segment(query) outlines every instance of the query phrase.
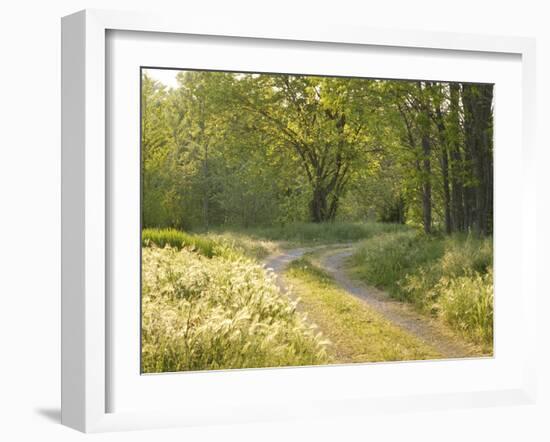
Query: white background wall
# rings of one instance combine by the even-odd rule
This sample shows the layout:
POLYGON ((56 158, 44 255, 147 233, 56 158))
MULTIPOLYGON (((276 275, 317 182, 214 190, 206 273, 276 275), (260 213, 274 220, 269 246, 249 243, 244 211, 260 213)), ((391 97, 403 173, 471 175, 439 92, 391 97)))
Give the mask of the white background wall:
MULTIPOLYGON (((59 0, 55 1, 13 0, 0 6, 0 440, 42 440, 68 441, 82 440, 87 436, 59 426, 60 285, 60 17, 83 8, 166 11, 182 14, 213 14, 226 17, 246 15, 250 20, 334 22, 379 27, 535 36, 538 44, 538 109, 540 206, 539 211, 539 255, 540 293, 549 294, 549 285, 543 278, 548 257, 549 236, 544 228, 549 216, 550 182, 547 164, 550 159, 546 134, 550 113, 545 105, 550 99, 550 14, 544 9, 545 1, 447 0, 337 0, 218 1, 114 0, 59 0)), ((204 440, 274 441, 279 440, 398 440, 449 441, 468 440, 529 441, 550 440, 550 392, 549 325, 540 320, 541 397, 537 406, 532 406, 371 416, 361 419, 240 426, 95 435, 92 439, 101 441, 204 440)), ((550 311, 548 297, 541 297, 540 312, 550 311)))

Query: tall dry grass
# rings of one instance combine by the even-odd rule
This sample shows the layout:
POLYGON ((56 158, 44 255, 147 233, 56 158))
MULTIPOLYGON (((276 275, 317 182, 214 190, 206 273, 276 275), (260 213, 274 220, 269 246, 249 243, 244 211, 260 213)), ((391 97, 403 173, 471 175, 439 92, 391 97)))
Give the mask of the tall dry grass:
POLYGON ((168 246, 164 248, 154 247, 143 247, 142 282, 142 372, 149 373, 197 370, 308 365, 323 364, 327 359, 324 340, 296 309, 296 303, 286 296, 280 294, 274 282, 274 277, 261 266, 249 259, 235 255, 206 257, 185 248, 179 250, 168 246))

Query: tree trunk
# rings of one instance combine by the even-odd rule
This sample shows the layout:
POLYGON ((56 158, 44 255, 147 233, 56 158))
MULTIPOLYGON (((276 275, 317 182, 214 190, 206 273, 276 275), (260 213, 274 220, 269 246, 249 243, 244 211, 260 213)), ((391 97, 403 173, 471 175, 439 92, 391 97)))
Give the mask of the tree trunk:
POLYGON ((438 129, 439 140, 440 162, 442 175, 444 200, 444 212, 445 230, 446 234, 451 234, 453 229, 451 217, 451 198, 449 176, 449 165, 446 130, 440 104, 436 108, 437 129, 438 129))
POLYGON ((331 183, 314 185, 312 196, 310 203, 310 216, 312 221, 317 223, 320 222, 334 221, 338 210, 340 198, 347 182, 345 173, 338 178, 335 186, 331 183))
MULTIPOLYGON (((431 160, 430 120, 429 109, 425 101, 425 97, 423 97, 421 103, 422 113, 420 123, 422 154, 422 197, 423 219, 424 232, 428 234, 432 232, 432 209, 431 160)), ((425 91, 427 85, 423 87, 422 82, 417 82, 418 88, 421 92, 425 91)))
POLYGON ((448 128, 449 150, 450 160, 449 171, 451 178, 451 206, 452 224, 455 231, 465 231, 463 192, 462 176, 463 164, 463 160, 460 148, 460 134, 461 128, 460 119, 459 100, 460 88, 458 83, 450 83, 450 124, 448 128))
POLYGON ((320 186, 315 186, 313 192, 312 199, 310 203, 310 210, 311 220, 316 223, 327 221, 328 216, 328 212, 327 208, 328 204, 327 199, 328 199, 328 195, 325 189, 320 186))
POLYGON ((443 179, 444 197, 444 208, 445 226, 445 230, 446 234, 451 234, 453 230, 451 214, 451 201, 449 177, 448 156, 447 149, 444 144, 441 148, 441 163, 443 179))
POLYGON ((431 162, 430 158, 431 152, 431 145, 429 135, 425 133, 422 137, 422 151, 423 155, 422 166, 423 177, 424 176, 422 189, 423 189, 422 195, 423 219, 424 231, 429 234, 432 230, 432 197, 431 174, 431 162))
POLYGON ((207 231, 209 230, 209 205, 210 193, 209 170, 209 161, 208 142, 206 141, 205 130, 204 103, 201 98, 199 105, 200 112, 199 129, 200 129, 199 136, 199 143, 204 145, 203 170, 203 218, 204 226, 207 231))
POLYGON ((473 190, 473 200, 475 205, 474 222, 474 228, 479 234, 484 236, 492 234, 493 200, 493 152, 492 129, 492 107, 493 85, 478 85, 464 84, 463 89, 464 125, 466 150, 470 153, 472 161, 472 173, 475 179, 473 190))
POLYGON ((335 220, 337 212, 339 205, 339 197, 335 195, 333 195, 333 196, 330 203, 327 218, 327 220, 332 222, 335 220))

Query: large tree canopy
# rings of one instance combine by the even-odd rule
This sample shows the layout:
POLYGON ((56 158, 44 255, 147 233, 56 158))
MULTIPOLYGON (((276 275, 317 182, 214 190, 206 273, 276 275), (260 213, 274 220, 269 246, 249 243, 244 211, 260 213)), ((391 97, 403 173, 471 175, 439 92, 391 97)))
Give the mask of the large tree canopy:
POLYGON ((261 225, 299 221, 365 220, 369 218, 420 225, 427 232, 473 231, 486 235, 492 233, 492 85, 309 76, 183 71, 178 74, 178 88, 167 89, 144 73, 142 85, 142 138, 143 226, 169 226, 206 229, 216 225, 261 225))

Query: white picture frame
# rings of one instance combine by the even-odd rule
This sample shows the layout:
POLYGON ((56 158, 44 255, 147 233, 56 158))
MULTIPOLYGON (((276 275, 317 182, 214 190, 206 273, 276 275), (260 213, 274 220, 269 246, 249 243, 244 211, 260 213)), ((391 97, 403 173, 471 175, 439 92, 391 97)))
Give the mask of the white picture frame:
MULTIPOLYGON (((532 39, 407 31, 392 31, 321 25, 294 26, 281 24, 266 25, 242 22, 220 23, 194 17, 170 17, 147 14, 86 10, 63 18, 62 25, 62 423, 84 432, 241 422, 321 416, 360 415, 376 410, 394 411, 531 403, 536 395, 534 339, 527 340, 521 356, 521 380, 499 388, 477 388, 470 391, 399 395, 320 397, 307 403, 297 402, 254 403, 253 392, 247 400, 234 398, 226 412, 199 407, 193 414, 189 410, 109 411, 108 399, 110 389, 109 370, 111 359, 107 329, 111 320, 106 289, 108 285, 107 252, 111 231, 106 227, 111 201, 108 191, 108 166, 106 122, 108 117, 106 69, 109 55, 105 36, 112 31, 136 31, 169 34, 266 39, 294 44, 302 42, 375 47, 467 52, 482 58, 486 54, 510 54, 521 58, 521 149, 519 153, 522 162, 521 213, 521 249, 517 259, 521 267, 521 278, 516 281, 521 286, 523 314, 519 320, 526 336, 534 336, 536 313, 535 266, 527 265, 527 256, 535 256, 535 177, 534 172, 535 44, 532 39)), ((293 370, 263 370, 259 376, 281 377, 293 370)), ((378 365, 377 371, 390 370, 389 366, 378 365)), ((330 367, 330 370, 350 371, 345 367, 330 367)), ((217 377, 229 376, 222 372, 217 377)))

